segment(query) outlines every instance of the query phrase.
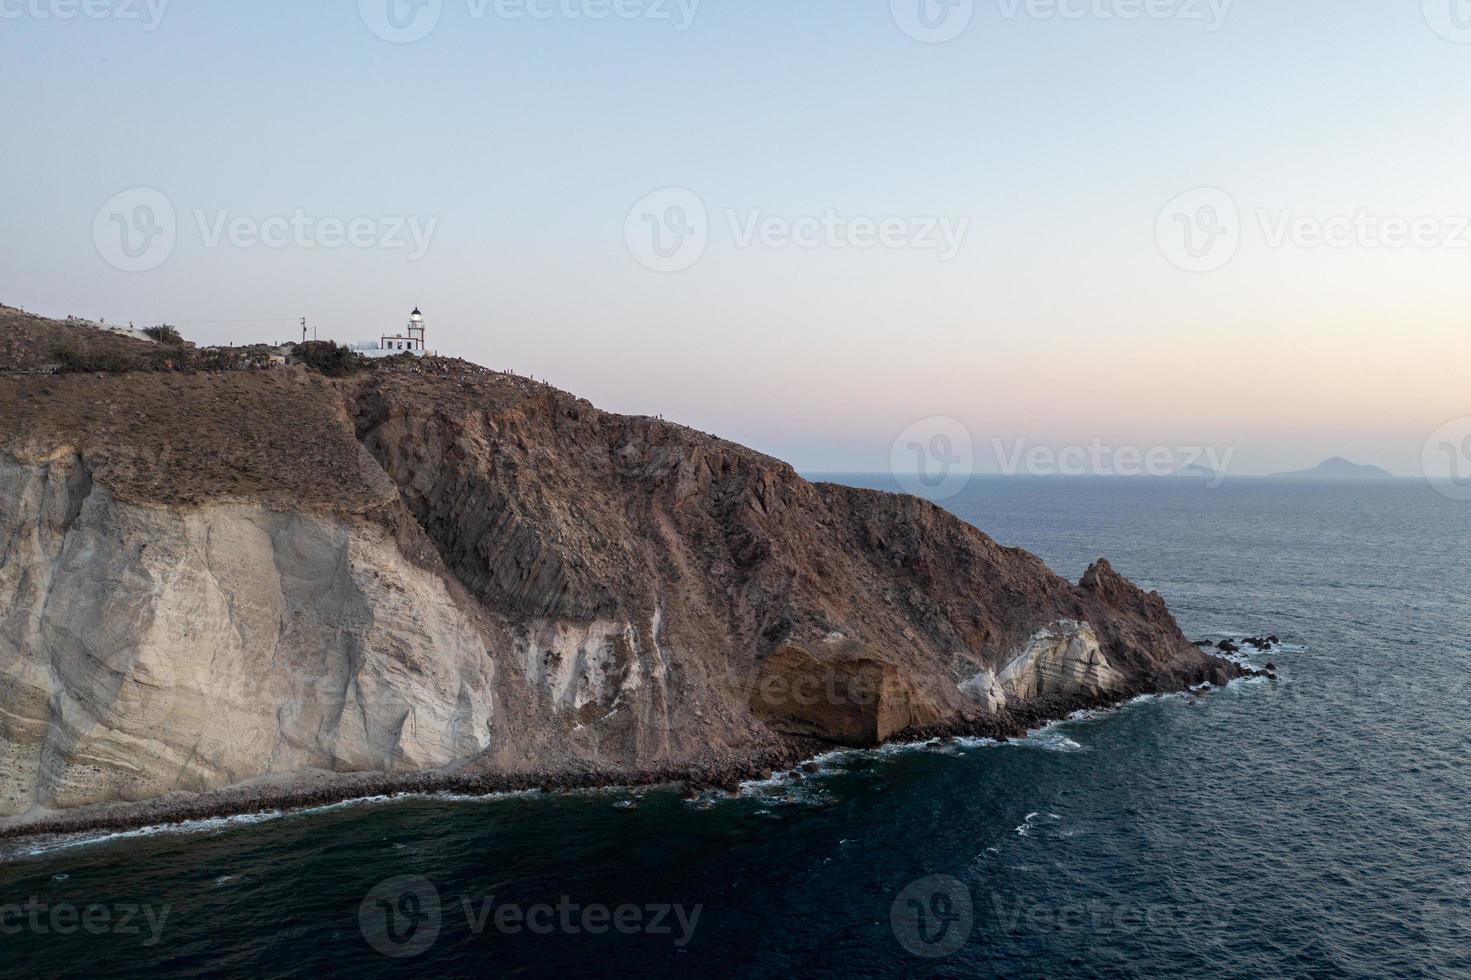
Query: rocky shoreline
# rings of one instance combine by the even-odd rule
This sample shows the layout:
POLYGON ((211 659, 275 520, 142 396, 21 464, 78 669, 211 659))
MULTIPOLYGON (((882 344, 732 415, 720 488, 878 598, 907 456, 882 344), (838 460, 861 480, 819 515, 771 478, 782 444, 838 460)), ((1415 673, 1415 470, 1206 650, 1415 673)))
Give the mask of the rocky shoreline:
MULTIPOLYGON (((588 768, 570 772, 441 772, 394 776, 380 774, 319 778, 323 785, 285 789, 266 786, 228 788, 185 800, 162 799, 133 804, 109 804, 0 827, 0 842, 99 832, 122 832, 233 817, 299 812, 362 800, 443 794, 484 797, 523 792, 553 793, 666 786, 682 788, 688 798, 707 791, 737 792, 742 782, 770 779, 777 772, 802 770, 817 757, 836 750, 857 749, 809 738, 785 737, 746 760, 634 770, 588 768)), ((884 744, 909 744, 967 738, 989 738, 1001 743, 1021 738, 1082 711, 1116 709, 1138 697, 1182 692, 1133 686, 1122 692, 1045 698, 1014 709, 964 722, 907 728, 884 744)), ((1199 687, 1183 690, 1220 688, 1238 679, 1276 677, 1268 672, 1225 660, 1199 680, 1199 687)))

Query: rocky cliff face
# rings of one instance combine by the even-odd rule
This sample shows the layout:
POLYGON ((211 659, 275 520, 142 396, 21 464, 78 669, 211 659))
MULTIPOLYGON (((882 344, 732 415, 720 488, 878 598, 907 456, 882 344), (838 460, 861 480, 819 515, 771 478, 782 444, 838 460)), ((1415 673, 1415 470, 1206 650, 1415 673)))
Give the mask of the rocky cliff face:
MULTIPOLYGON (((585 691, 581 724, 635 750, 682 755, 700 745, 769 728, 854 744, 874 744, 907 729, 969 725, 984 728, 1011 705, 1116 697, 1139 690, 1178 688, 1224 668, 1188 645, 1158 595, 1145 594, 1100 561, 1077 587, 1062 581, 1030 554, 1001 546, 947 512, 919 499, 807 482, 778 460, 691 430, 650 419, 608 415, 563 392, 473 370, 444 368, 438 374, 380 374, 356 388, 353 411, 358 436, 386 472, 452 572, 484 605, 506 616, 512 633, 542 634, 553 624, 597 624, 603 650, 620 643, 636 681, 632 690, 609 686, 604 660, 579 661, 586 637, 553 653, 553 661, 574 672, 560 686, 585 691)), ((528 655, 528 674, 541 670, 528 655)))
POLYGON ((272 772, 305 770, 402 772, 442 767, 488 748, 495 719, 496 668, 473 621, 455 604, 442 578, 407 561, 382 527, 232 503, 184 509, 124 503, 92 479, 81 456, 64 453, 34 463, 0 459, 0 596, 0 754, 0 814, 113 800, 138 801, 177 791, 204 792, 272 772))
POLYGON ((203 792, 289 774, 700 770, 758 757, 796 736, 866 746, 906 732, 1004 731, 1072 707, 1229 676, 1236 669, 1189 646, 1157 595, 1145 595, 1100 561, 1076 587, 926 501, 804 481, 782 462, 675 424, 606 414, 563 392, 455 362, 427 361, 329 382, 295 369, 253 376, 0 379, 0 816, 203 792))

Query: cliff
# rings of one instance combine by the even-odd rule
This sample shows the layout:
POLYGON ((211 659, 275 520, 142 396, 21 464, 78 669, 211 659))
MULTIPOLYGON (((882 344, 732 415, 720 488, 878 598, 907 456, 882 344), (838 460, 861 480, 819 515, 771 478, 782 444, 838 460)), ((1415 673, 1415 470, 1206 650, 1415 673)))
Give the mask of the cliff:
POLYGON ((123 821, 118 804, 205 798, 225 810, 274 780, 359 791, 369 775, 379 787, 558 785, 685 776, 706 781, 796 759, 816 741, 857 745, 940 731, 1008 734, 1075 708, 1237 675, 1239 669, 1188 644, 1158 595, 1143 593, 1100 561, 1077 586, 926 501, 803 480, 783 462, 675 424, 609 414, 552 387, 434 358, 328 379, 299 368, 211 374, 153 373, 0 378, 0 816, 33 825, 71 807, 123 821))

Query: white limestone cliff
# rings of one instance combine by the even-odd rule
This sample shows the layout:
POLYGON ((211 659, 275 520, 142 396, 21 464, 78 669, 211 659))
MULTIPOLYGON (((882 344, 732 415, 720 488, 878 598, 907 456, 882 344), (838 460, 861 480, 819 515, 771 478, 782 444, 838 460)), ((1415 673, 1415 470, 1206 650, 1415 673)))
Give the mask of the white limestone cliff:
POLYGON ((1033 634, 1023 652, 1001 670, 998 680, 1009 701, 1022 701, 1053 694, 1090 694, 1118 690, 1125 686, 1126 679, 1110 665, 1101 650, 1098 637, 1091 625, 1072 621, 1060 621, 1033 634))
POLYGON ((64 451, 30 464, 0 455, 0 757, 0 816, 100 802, 145 800, 175 791, 204 792, 270 773, 310 770, 407 772, 435 768, 475 754, 491 743, 495 720, 495 670, 477 628, 458 608, 438 576, 407 561, 387 531, 369 522, 223 503, 183 509, 124 503, 90 477, 79 456, 64 451))
POLYGON ((1052 695, 1094 695, 1123 690, 1127 679, 1111 666, 1101 649, 1098 637, 1089 624, 1063 620, 1035 632, 1022 650, 997 673, 985 669, 960 684, 960 690, 972 700, 981 703, 994 713, 1009 704, 1052 695))

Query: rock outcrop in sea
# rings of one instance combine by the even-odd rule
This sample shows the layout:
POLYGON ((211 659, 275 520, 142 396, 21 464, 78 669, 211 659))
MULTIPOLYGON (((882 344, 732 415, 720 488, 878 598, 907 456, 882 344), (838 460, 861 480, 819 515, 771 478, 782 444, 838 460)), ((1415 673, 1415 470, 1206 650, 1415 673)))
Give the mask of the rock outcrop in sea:
MULTIPOLYGON (((682 778, 709 783, 798 760, 818 743, 864 746, 941 733, 1009 734, 1072 710, 1239 676, 1242 669, 1187 642, 1158 594, 1142 592, 1101 560, 1075 585, 925 500, 806 481, 780 460, 664 420, 613 415, 552 387, 456 361, 402 359, 336 379, 299 367, 217 373, 160 370, 0 377, 0 814, 12 828, 128 822, 130 811, 193 814, 402 788, 496 788, 682 778)), ((0 331, 55 337, 77 328, 0 309, 0 331)))

